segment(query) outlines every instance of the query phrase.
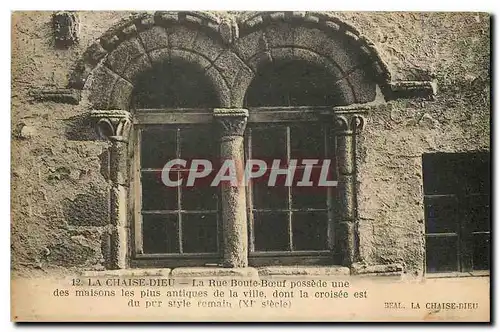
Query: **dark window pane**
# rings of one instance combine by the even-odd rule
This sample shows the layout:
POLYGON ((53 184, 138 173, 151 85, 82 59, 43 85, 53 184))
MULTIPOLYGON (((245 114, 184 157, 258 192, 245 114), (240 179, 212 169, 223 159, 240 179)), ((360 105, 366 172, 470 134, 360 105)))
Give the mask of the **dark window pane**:
POLYGON ((288 213, 264 213, 254 212, 254 223, 255 251, 289 251, 288 219, 288 213))
POLYGON ((215 107, 219 104, 218 99, 213 86, 204 71, 204 69, 189 62, 177 60, 173 61, 166 61, 156 64, 149 70, 143 72, 135 78, 132 103, 138 108, 191 107, 215 107))
POLYGON ((423 155, 424 191, 426 195, 437 194, 457 194, 488 193, 490 186, 489 153, 434 153, 423 155))
POLYGON ((181 202, 182 210, 217 210, 217 188, 209 186, 210 185, 202 185, 189 187, 185 186, 181 186, 181 202))
POLYGON ((458 270, 457 251, 458 250, 457 243, 457 236, 426 236, 426 252, 427 272, 431 273, 438 272, 449 272, 458 270))
POLYGON ((162 169, 168 161, 176 158, 176 129, 168 128, 164 126, 153 126, 142 130, 141 137, 141 168, 153 168, 162 169))
POLYGON ((315 159, 319 159, 323 157, 325 148, 324 139, 324 133, 321 125, 315 124, 306 124, 299 126, 290 126, 290 132, 291 158, 301 159, 306 158, 315 159))
POLYGON ((458 202, 455 197, 435 197, 431 198, 426 198, 425 201, 426 227, 426 233, 451 233, 458 232, 459 226, 458 228, 459 223, 457 210, 458 208, 458 202))
POLYGON ((464 184, 464 176, 462 166, 458 160, 449 154, 436 153, 434 154, 423 154, 423 170, 424 192, 426 195, 441 194, 455 194, 461 191, 461 188, 464 184))
POLYGON ((213 163, 217 156, 215 149, 217 143, 211 126, 198 126, 190 128, 181 128, 181 144, 180 151, 181 158, 188 160, 189 163, 191 159, 208 159, 213 163))
POLYGON ((183 251, 187 253, 198 253, 217 252, 217 218, 215 213, 209 214, 196 214, 182 213, 182 227, 183 247, 183 251))
POLYGON ((321 66, 317 66, 303 60, 283 61, 276 60, 266 64, 258 68, 257 73, 248 90, 246 98, 246 104, 250 106, 261 106, 324 105, 335 105, 342 104, 343 99, 339 94, 339 90, 336 84, 336 79, 332 79, 332 73, 321 66))
POLYGON ((318 184, 321 168, 315 167, 311 173, 310 181, 312 182, 312 186, 297 186, 297 182, 301 181, 303 177, 304 171, 303 169, 297 169, 295 175, 296 180, 291 188, 292 192, 292 209, 307 209, 318 208, 322 209, 327 207, 327 187, 319 187, 318 184))
POLYGON ((490 189, 490 166, 489 153, 472 153, 470 154, 464 154, 464 158, 465 180, 466 180, 464 184, 466 193, 470 193, 474 194, 481 193, 485 194, 489 193, 490 189))
POLYGON ((473 270, 489 270, 490 266, 490 234, 473 234, 473 241, 474 245, 473 256, 473 270))
POLYGON ((260 178, 253 181, 253 187, 252 185, 253 195, 253 205, 254 209, 288 209, 288 187, 284 186, 277 181, 275 186, 268 186, 267 178, 260 178))
POLYGON ((466 205, 467 211, 464 217, 465 221, 469 223, 471 231, 490 231, 490 201, 489 196, 482 195, 480 196, 471 196, 466 199, 466 205))
MULTIPOLYGON (((156 172, 142 172, 141 184, 142 186, 142 210, 177 210, 177 187, 168 187, 161 181, 161 171, 156 172)), ((170 172, 170 178, 173 182, 177 180, 178 172, 170 172)))
POLYGON ((143 223, 143 247, 144 253, 179 253, 178 236, 178 230, 177 215, 142 215, 143 223))
POLYGON ((327 212, 310 212, 306 213, 300 212, 294 212, 292 215, 292 224, 293 244, 294 250, 325 250, 327 247, 327 212))
POLYGON ((270 167, 273 159, 281 159, 281 165, 286 165, 287 147, 287 136, 286 127, 281 127, 257 128, 252 128, 252 158, 257 159, 263 159, 268 163, 268 167, 270 167))

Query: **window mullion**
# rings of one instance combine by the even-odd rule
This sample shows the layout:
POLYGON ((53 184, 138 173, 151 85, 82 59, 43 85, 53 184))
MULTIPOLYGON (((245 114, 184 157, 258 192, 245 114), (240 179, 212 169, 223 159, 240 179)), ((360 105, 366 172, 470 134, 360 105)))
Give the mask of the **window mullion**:
MULTIPOLYGON (((246 188, 247 192, 247 205, 248 227, 249 248, 249 252, 254 252, 255 250, 254 224, 253 208, 253 184, 250 180, 246 188)), ((246 144, 246 160, 252 159, 252 129, 247 127, 246 144)))
MULTIPOLYGON (((327 200, 326 204, 327 208, 327 248, 331 250, 334 248, 335 242, 334 213, 334 193, 332 187, 327 187, 327 200)), ((326 124, 323 124, 324 141, 324 145, 325 149, 324 154, 325 159, 332 159, 331 157, 335 155, 332 151, 335 151, 335 146, 331 146, 330 131, 330 126, 326 124)), ((334 165, 330 164, 330 171, 336 172, 336 166, 336 162, 334 165)), ((335 180, 339 179, 336 175, 335 180)))

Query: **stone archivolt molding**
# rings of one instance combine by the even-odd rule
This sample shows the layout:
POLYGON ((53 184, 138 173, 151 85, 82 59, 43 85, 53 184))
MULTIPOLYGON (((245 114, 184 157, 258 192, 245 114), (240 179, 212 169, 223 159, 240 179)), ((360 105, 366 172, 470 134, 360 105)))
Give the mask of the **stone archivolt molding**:
POLYGON ((246 91, 260 66, 271 61, 299 59, 321 66, 331 74, 341 93, 344 105, 365 103, 375 100, 376 85, 380 86, 386 100, 402 97, 429 97, 435 93, 435 86, 428 82, 392 82, 389 70, 372 43, 354 28, 331 14, 310 12, 278 12, 246 13, 240 16, 220 16, 216 13, 200 12, 159 12, 140 13, 118 22, 89 47, 73 70, 68 89, 89 89, 89 101, 94 109, 127 109, 134 86, 135 77, 160 62, 180 59, 193 64, 203 70, 215 88, 219 101, 219 107, 242 107, 246 91))

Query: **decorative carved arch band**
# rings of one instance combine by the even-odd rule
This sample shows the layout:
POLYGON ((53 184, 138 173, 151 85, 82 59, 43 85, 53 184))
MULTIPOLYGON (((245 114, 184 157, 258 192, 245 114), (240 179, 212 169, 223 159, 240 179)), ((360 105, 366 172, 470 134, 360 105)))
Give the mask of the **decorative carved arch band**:
POLYGON ((344 104, 365 103, 374 100, 376 85, 379 85, 386 99, 410 95, 433 95, 435 87, 428 82, 391 82, 391 75, 372 43, 360 34, 356 29, 330 14, 309 12, 270 12, 246 14, 227 18, 214 13, 192 12, 157 12, 136 14, 117 23, 88 48, 72 72, 69 88, 89 91, 88 98, 94 109, 128 109, 136 75, 149 69, 158 61, 171 61, 179 58, 203 69, 207 77, 214 87, 219 100, 219 107, 241 107, 247 90, 260 65, 276 60, 304 60, 324 67, 331 72, 344 98, 344 104))

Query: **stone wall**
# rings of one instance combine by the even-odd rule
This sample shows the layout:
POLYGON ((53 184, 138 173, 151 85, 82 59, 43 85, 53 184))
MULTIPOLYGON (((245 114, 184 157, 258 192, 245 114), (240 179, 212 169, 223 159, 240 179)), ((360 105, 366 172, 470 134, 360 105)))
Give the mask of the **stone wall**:
MULTIPOLYGON (((408 272, 421 273, 423 268, 424 243, 421 154, 425 152, 489 150, 490 84, 490 18, 488 14, 467 13, 359 13, 344 12, 332 14, 355 28, 370 40, 395 80, 435 80, 439 86, 436 100, 415 99, 390 101, 370 110, 357 152, 358 176, 359 260, 367 265, 388 264, 402 264, 408 272)), ((51 12, 16 12, 12 18, 12 173, 11 177, 12 231, 12 266, 16 273, 29 274, 57 269, 103 269, 109 252, 109 168, 108 143, 97 138, 86 116, 92 101, 85 89, 80 102, 58 103, 37 97, 40 89, 68 87, 84 52, 114 24, 131 16, 130 12, 78 12, 79 23, 78 42, 69 48, 55 47, 51 12)), ((242 17, 245 13, 222 13, 223 17, 242 17)), ((230 102, 241 100, 242 96, 233 94, 230 102)))

